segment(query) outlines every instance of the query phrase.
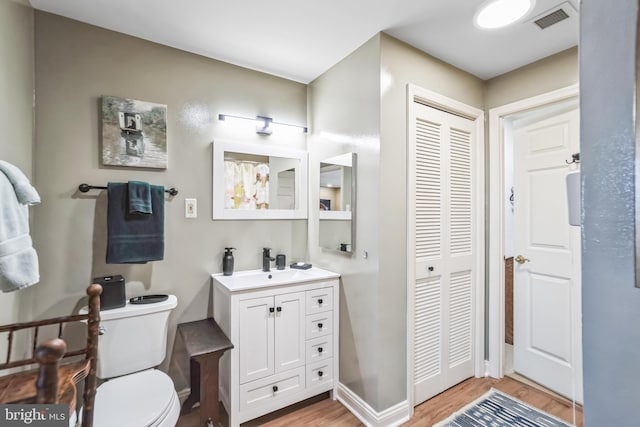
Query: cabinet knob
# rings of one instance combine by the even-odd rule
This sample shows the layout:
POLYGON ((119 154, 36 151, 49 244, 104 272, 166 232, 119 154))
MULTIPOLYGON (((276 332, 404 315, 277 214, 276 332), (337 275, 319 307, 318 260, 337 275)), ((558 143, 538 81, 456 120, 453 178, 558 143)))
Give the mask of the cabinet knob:
POLYGON ((318 350, 319 353, 322 353, 323 352, 323 348, 321 347, 319 347, 318 350))
POLYGON ((275 310, 274 307, 270 307, 269 310, 270 313, 274 313, 275 310))
POLYGON ((278 391, 278 387, 277 386, 273 386, 272 389, 274 393, 278 391))
POLYGON ((324 375, 323 371, 319 371, 318 374, 319 377, 322 377, 324 375))
POLYGON ((432 272, 434 271, 434 267, 433 266, 429 266, 428 269, 428 271, 432 272))
POLYGON ((318 323, 318 329, 322 329, 323 327, 323 323, 318 323))
POLYGON ((282 311, 282 307, 277 307, 276 310, 277 312, 281 312, 282 311))
POLYGON ((323 299, 319 298, 321 299, 318 299, 318 304, 322 304, 323 303, 323 299))

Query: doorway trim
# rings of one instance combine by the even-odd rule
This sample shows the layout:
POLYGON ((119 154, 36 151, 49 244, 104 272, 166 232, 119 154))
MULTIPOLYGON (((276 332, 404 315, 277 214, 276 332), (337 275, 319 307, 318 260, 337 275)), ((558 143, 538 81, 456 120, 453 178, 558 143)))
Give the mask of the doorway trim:
MULTIPOLYGON (((410 83, 407 86, 406 141, 407 147, 407 254, 415 253, 415 231, 411 226, 415 221, 415 213, 412 209, 412 202, 415 191, 412 171, 410 121, 415 102, 472 120, 475 125, 475 136, 478 147, 474 159, 472 180, 476 186, 472 203, 473 211, 478 217, 473 236, 475 257, 474 264, 475 273, 474 306, 474 373, 476 377, 486 376, 485 357, 485 292, 486 286, 482 286, 485 278, 485 261, 486 257, 485 234, 486 225, 485 212, 486 191, 485 186, 485 114, 483 110, 410 83)), ((415 403, 414 390, 414 365, 413 361, 414 339, 414 303, 413 286, 415 274, 415 258, 407 257, 407 280, 406 284, 407 294, 407 368, 406 384, 410 418, 413 414, 415 403)))
POLYGON ((504 123, 508 116, 579 97, 579 85, 575 84, 570 86, 494 108, 489 110, 489 185, 488 240, 488 284, 487 288, 488 298, 488 326, 487 331, 489 336, 488 349, 488 375, 495 378, 503 378, 504 344, 505 334, 504 330, 505 314, 504 305, 505 301, 504 282, 504 210, 505 206, 503 194, 504 178, 504 123))

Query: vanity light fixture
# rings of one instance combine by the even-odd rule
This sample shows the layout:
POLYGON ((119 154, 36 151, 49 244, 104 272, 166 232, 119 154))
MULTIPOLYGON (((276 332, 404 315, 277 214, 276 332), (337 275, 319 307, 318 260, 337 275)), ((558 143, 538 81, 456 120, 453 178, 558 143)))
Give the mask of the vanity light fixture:
POLYGON ((219 114, 217 118, 221 121, 249 121, 255 123, 256 127, 256 133, 263 135, 271 135, 274 128, 281 128, 296 129, 304 133, 308 131, 307 127, 278 122, 274 122, 271 117, 263 116, 257 116, 253 118, 238 116, 223 114, 219 114))
POLYGON ((271 125, 273 122, 272 118, 264 116, 257 116, 256 119, 256 133, 263 135, 271 135, 273 131, 271 125))
POLYGON ((532 10, 535 5, 535 0, 489 0, 482 4, 474 16, 474 22, 476 26, 482 29, 495 29, 504 27, 516 22, 532 10))

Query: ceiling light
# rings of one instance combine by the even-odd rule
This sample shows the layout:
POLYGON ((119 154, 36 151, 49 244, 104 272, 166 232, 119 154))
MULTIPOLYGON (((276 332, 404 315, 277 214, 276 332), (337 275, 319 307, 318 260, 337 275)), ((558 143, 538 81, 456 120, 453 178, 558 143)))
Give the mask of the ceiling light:
POLYGON ((475 25, 483 29, 494 29, 507 26, 519 20, 532 10, 535 4, 535 0, 490 0, 482 5, 479 9, 474 18, 475 25))

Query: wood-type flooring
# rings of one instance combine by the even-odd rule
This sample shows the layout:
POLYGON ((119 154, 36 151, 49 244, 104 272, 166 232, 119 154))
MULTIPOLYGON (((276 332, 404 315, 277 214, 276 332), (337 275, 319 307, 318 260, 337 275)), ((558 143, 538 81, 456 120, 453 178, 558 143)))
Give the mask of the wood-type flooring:
MULTIPOLYGON (((541 410, 579 427, 583 426, 582 410, 578 405, 575 410, 575 422, 573 405, 566 399, 549 394, 541 390, 508 377, 500 379, 486 378, 471 378, 417 406, 411 419, 401 426, 406 427, 428 427, 442 420, 478 398, 493 387, 541 410)), ((319 426, 334 427, 362 426, 363 424, 340 403, 328 398, 328 394, 324 394, 252 421, 242 424, 242 427, 264 426, 269 427, 290 427, 319 426)), ((197 409, 189 414, 180 417, 177 427, 198 427, 198 413, 197 409)), ((222 426, 226 426, 226 415, 223 410, 222 426)))

